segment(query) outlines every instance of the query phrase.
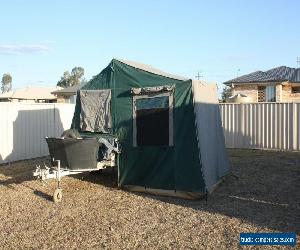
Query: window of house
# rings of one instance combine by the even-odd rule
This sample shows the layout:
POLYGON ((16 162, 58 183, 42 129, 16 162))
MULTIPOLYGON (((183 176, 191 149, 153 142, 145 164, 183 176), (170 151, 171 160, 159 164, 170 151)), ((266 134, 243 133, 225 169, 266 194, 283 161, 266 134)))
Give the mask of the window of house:
POLYGON ((292 86, 292 92, 293 94, 298 93, 300 93, 300 86, 292 86))
POLYGON ((258 102, 275 102, 276 100, 276 87, 275 85, 271 85, 269 86, 258 86, 258 102))
POLYGON ((173 93, 171 90, 170 92, 160 93, 150 93, 142 95, 133 95, 133 146, 137 147, 142 146, 173 146, 173 93))
POLYGON ((273 86, 266 86, 266 102, 275 102, 276 100, 276 86, 272 85, 273 86))

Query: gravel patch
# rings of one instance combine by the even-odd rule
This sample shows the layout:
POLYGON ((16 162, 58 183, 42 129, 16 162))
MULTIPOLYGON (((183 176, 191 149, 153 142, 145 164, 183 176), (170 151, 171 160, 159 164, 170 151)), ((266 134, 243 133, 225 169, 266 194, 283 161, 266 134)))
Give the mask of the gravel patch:
POLYGON ((37 164, 47 162, 46 158, 22 161, 0 166, 0 249, 22 249, 26 248, 41 249, 146 249, 239 249, 239 232, 289 232, 296 231, 299 247, 300 221, 300 153, 250 150, 229 150, 233 175, 229 176, 225 180, 207 200, 192 201, 127 192, 116 188, 116 174, 111 172, 88 173, 63 178, 62 185, 64 195, 62 203, 55 204, 52 200, 52 195, 57 183, 53 180, 43 183, 34 179, 32 172, 37 164))

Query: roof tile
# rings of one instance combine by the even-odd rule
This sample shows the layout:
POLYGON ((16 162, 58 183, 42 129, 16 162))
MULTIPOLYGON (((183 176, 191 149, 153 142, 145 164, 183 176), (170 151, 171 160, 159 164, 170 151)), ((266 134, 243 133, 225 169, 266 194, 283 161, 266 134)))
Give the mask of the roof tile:
POLYGON ((280 81, 300 82, 300 68, 292 68, 284 66, 279 66, 281 67, 274 68, 270 70, 264 72, 262 71, 258 71, 235 78, 231 80, 224 82, 224 84, 239 83, 263 82, 278 81, 280 81))

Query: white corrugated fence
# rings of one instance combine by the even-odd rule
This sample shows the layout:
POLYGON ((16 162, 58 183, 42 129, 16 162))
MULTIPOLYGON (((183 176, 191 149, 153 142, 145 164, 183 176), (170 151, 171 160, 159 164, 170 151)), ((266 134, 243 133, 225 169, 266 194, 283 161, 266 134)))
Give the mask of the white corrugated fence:
MULTIPOLYGON (((226 145, 229 148, 250 148, 265 149, 288 150, 300 150, 300 103, 253 103, 249 104, 220 104, 220 109, 226 145)), ((60 136, 62 132, 70 127, 74 111, 75 104, 59 104, 55 103, 43 104, 9 103, 0 103, 0 164, 24 159, 28 159, 48 155, 48 149, 44 138, 47 136, 60 136)))
POLYGON ((249 103, 245 104, 220 104, 220 109, 226 145, 229 148, 250 148, 265 149, 288 150, 300 150, 300 103, 249 103))
POLYGON ((62 132, 70 127, 74 111, 74 104, 59 104, 55 103, 35 104, 0 102, 0 115, 1 119, 0 126, 0 164, 8 162, 44 156, 49 154, 47 146, 44 138, 47 136, 60 136, 62 132))

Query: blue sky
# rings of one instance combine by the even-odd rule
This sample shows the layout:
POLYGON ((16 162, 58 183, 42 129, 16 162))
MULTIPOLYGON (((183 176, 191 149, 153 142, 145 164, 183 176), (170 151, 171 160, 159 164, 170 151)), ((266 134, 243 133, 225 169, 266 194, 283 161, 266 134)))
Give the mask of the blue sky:
POLYGON ((150 64, 168 72, 194 78, 198 71, 203 75, 203 79, 217 82, 222 89, 221 83, 237 76, 238 69, 240 75, 257 70, 265 70, 282 65, 297 67, 296 59, 300 54, 300 20, 299 15, 300 1, 229 1, 189 1, 165 1, 161 0, 143 1, 32 1, 11 0, 1 2, 0 29, 0 75, 7 72, 11 73, 13 78, 13 87, 18 88, 29 84, 48 85, 55 85, 65 70, 71 70, 75 65, 84 67, 87 80, 98 73, 114 58, 128 59, 150 64))

